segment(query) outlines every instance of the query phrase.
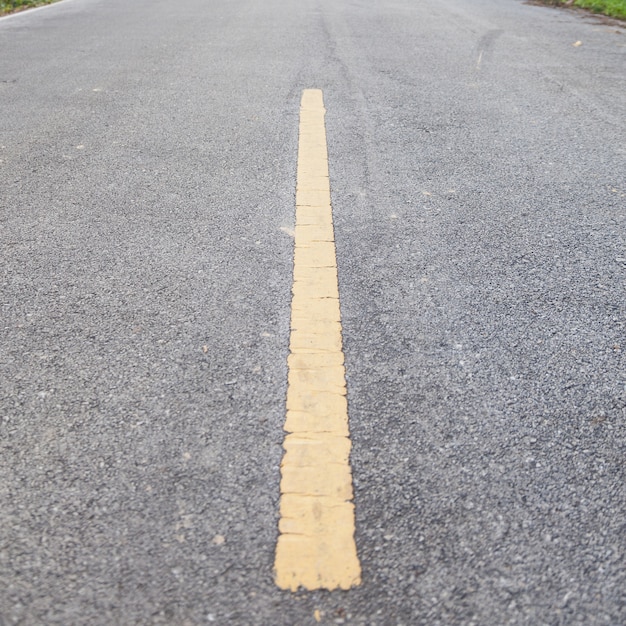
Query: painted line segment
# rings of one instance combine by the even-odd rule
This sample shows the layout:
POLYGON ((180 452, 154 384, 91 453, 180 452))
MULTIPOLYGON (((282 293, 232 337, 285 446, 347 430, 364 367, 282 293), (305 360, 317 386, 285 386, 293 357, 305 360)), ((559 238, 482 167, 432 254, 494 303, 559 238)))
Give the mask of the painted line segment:
POLYGON ((321 90, 309 89, 303 92, 301 101, 296 193, 296 217, 290 348, 284 448, 285 452, 281 466, 281 489, 279 535, 276 548, 275 582, 281 589, 348 589, 361 583, 361 571, 354 538, 355 525, 351 468, 349 462, 350 448, 344 362, 342 343, 337 268, 331 205, 323 94, 321 90))

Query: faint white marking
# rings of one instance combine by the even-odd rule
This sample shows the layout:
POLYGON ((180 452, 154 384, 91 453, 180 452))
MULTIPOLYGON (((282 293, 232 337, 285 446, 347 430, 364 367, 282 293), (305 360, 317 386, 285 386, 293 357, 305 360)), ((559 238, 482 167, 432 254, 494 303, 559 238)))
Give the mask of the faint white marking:
POLYGON ((483 51, 481 50, 479 54, 476 66, 477 71, 478 70, 480 70, 483 54, 483 51))

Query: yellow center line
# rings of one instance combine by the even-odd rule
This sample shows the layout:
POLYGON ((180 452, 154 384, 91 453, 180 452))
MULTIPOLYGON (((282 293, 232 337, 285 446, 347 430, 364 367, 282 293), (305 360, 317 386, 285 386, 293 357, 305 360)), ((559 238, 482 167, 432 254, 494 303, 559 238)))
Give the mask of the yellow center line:
POLYGON ((354 537, 355 526, 351 470, 349 460, 351 445, 349 437, 344 361, 342 345, 337 269, 331 206, 323 98, 321 90, 310 89, 303 92, 300 113, 293 290, 286 421, 281 484, 279 535, 276 549, 275 578, 278 587, 295 591, 300 587, 307 589, 346 589, 360 584, 361 572, 354 537))

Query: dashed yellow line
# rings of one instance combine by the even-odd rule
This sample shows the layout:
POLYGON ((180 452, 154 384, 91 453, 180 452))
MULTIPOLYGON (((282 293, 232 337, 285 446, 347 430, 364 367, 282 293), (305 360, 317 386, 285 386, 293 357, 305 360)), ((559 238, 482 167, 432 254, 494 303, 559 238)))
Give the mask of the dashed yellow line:
POLYGON ((344 362, 342 342, 336 258, 331 207, 323 97, 320 89, 303 91, 300 113, 293 290, 287 402, 285 449, 282 465, 279 535, 275 563, 275 582, 281 588, 295 591, 300 587, 307 589, 347 589, 360 583, 361 572, 354 537, 355 527, 351 469, 349 462, 350 448, 344 362))

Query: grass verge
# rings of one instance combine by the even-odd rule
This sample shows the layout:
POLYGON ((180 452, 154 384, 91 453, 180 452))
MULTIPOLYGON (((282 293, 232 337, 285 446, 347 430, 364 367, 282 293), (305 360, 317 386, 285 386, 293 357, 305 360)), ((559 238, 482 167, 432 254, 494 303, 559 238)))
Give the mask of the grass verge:
POLYGON ((30 8, 46 4, 49 4, 57 0, 0 0, 0 16, 30 8))
POLYGON ((556 6, 574 6, 587 9, 593 12, 620 19, 626 19, 626 0, 543 0, 544 3, 556 6))
POLYGON ((576 6, 589 9, 593 11, 617 18, 626 19, 626 0, 576 0, 575 2, 576 6))

